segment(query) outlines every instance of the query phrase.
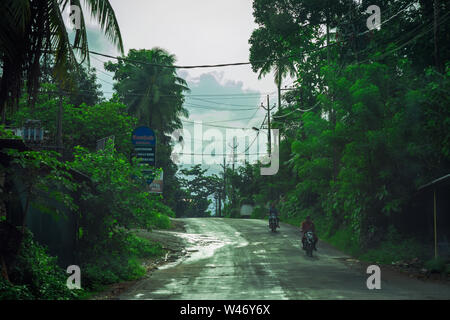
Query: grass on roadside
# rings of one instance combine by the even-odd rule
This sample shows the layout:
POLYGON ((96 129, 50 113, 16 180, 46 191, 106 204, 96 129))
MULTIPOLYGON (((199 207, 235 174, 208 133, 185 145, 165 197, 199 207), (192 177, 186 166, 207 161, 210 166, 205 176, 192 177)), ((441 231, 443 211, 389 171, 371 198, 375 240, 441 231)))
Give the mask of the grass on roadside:
POLYGON ((143 264, 146 260, 163 256, 165 252, 161 244, 139 236, 130 233, 125 244, 125 248, 121 248, 120 253, 115 252, 99 257, 93 262, 87 264, 82 268, 83 272, 84 285, 88 292, 89 297, 103 290, 109 285, 125 281, 137 280, 146 274, 146 270, 143 264))

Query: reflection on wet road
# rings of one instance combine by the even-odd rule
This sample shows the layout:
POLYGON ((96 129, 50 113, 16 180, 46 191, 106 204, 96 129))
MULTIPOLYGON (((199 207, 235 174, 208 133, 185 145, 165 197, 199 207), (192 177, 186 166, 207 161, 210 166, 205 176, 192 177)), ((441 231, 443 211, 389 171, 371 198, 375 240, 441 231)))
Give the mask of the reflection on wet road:
POLYGON ((270 299, 288 299, 292 300, 303 299, 450 299, 450 286, 424 283, 417 280, 398 278, 383 279, 382 269, 382 290, 368 290, 366 286, 367 274, 349 267, 342 262, 345 255, 325 244, 319 242, 318 251, 313 258, 306 257, 301 247, 299 229, 282 223, 277 233, 270 232, 266 221, 259 220, 207 218, 183 219, 186 224, 186 233, 177 234, 188 243, 186 255, 175 262, 164 265, 119 297, 121 299, 164 299, 209 300, 222 299, 226 300, 251 299, 259 300, 270 299))

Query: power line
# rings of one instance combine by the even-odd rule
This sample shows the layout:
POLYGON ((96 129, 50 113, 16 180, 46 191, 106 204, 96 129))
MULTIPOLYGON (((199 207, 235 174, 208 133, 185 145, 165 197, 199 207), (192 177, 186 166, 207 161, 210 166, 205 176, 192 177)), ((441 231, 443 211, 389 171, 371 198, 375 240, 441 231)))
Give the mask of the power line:
POLYGON ((207 100, 199 98, 191 97, 186 97, 193 100, 196 100, 210 103, 222 105, 234 106, 238 106, 241 107, 241 106, 246 107, 253 107, 252 105, 248 105, 232 104, 220 102, 213 101, 211 100, 207 100))
POLYGON ((213 121, 205 122, 202 124, 208 124, 221 122, 238 121, 252 119, 254 119, 254 116, 246 118, 233 119, 225 120, 221 120, 213 121))
POLYGON ((261 129, 262 129, 263 126, 266 119, 267 119, 267 115, 266 113, 264 120, 263 120, 257 133, 251 144, 249 144, 249 145, 243 153, 237 154, 239 155, 246 154, 246 153, 254 143, 258 137, 261 129))
MULTIPOLYGON (((240 155, 238 154, 228 154, 224 153, 220 154, 212 154, 194 153, 176 153, 179 155, 193 155, 210 156, 227 156, 240 155)), ((245 154, 248 155, 267 155, 267 153, 253 153, 251 154, 245 154)))
MULTIPOLYGON (((419 26, 415 29, 408 33, 410 34, 418 32, 421 27, 422 31, 418 34, 412 38, 403 43, 398 45, 399 46, 389 51, 386 51, 382 54, 378 56, 372 57, 355 63, 360 64, 365 63, 370 61, 379 60, 403 48, 412 42, 423 36, 433 30, 433 22, 432 22, 425 26, 419 26)), ((442 20, 437 24, 440 25, 445 22, 450 18, 449 16, 450 12, 447 12, 445 15, 440 18, 442 20)))
MULTIPOLYGON (((251 62, 224 63, 224 64, 199 65, 189 65, 185 66, 171 65, 164 65, 155 63, 151 63, 146 61, 136 60, 123 57, 114 56, 89 50, 88 52, 91 54, 97 55, 113 59, 120 61, 124 61, 144 65, 160 67, 166 68, 181 69, 207 68, 212 68, 232 66, 249 65, 253 63, 251 62)), ((281 61, 289 59, 299 57, 296 55, 285 56, 285 57, 260 60, 256 60, 252 62, 255 63, 261 63, 277 61, 281 61)), ((301 53, 303 55, 309 54, 337 44, 337 41, 314 49, 306 50, 301 53)))
POLYGON ((207 109, 217 111, 245 111, 254 110, 258 108, 254 108, 238 109, 214 109, 210 107, 206 106, 202 106, 188 103, 185 102, 183 105, 190 108, 190 107, 194 108, 207 109))
MULTIPOLYGON (((98 77, 97 78, 97 79, 103 82, 111 85, 114 86, 114 84, 105 80, 98 77)), ((115 92, 110 92, 113 93, 115 92)))
POLYGON ((310 108, 305 110, 306 109, 303 109, 297 108, 286 114, 279 116, 271 116, 274 118, 283 118, 295 112, 295 111, 308 112, 312 110, 321 103, 319 102, 317 102, 314 106, 310 108))
POLYGON ((251 128, 238 127, 226 126, 216 125, 208 124, 196 121, 182 120, 181 121, 181 122, 195 124, 199 124, 211 127, 216 127, 220 128, 233 129, 250 130, 251 128))

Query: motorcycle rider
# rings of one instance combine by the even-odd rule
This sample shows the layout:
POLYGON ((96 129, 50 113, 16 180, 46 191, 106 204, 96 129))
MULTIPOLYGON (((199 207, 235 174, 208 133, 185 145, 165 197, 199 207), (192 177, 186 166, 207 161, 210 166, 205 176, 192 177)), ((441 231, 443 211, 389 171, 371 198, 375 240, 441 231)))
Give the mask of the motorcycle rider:
POLYGON ((275 216, 278 229, 279 228, 280 228, 279 224, 278 211, 275 206, 275 202, 272 202, 269 212, 269 219, 271 215, 272 216, 275 216))
POLYGON ((312 231, 314 236, 314 250, 317 251, 316 244, 318 240, 318 239, 315 232, 315 226, 310 216, 307 216, 305 221, 302 222, 301 227, 301 232, 303 232, 302 242, 303 246, 303 249, 306 250, 306 236, 305 236, 308 231, 312 231))

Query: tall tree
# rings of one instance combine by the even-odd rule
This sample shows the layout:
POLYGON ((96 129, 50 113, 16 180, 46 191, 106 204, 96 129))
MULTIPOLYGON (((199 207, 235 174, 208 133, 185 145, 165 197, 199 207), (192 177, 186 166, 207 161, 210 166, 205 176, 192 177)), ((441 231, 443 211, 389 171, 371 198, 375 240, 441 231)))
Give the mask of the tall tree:
POLYGON ((117 82, 114 87, 120 100, 128 106, 129 113, 137 117, 140 124, 149 126, 153 129, 165 134, 169 134, 182 126, 180 116, 188 116, 187 110, 183 108, 184 98, 183 93, 189 90, 185 80, 177 76, 176 69, 171 67, 175 62, 175 56, 160 48, 154 48, 150 50, 143 49, 139 50, 131 49, 125 59, 121 59, 116 63, 109 62, 105 64, 105 69, 115 73, 114 78, 117 82))
POLYGON ((213 192, 211 180, 206 174, 207 169, 202 169, 200 164, 198 164, 189 169, 183 169, 179 171, 184 176, 180 179, 185 195, 183 200, 186 204, 183 216, 193 217, 195 216, 199 217, 208 216, 206 211, 211 202, 208 198, 213 192))
POLYGON ((138 125, 148 126, 154 130, 157 136, 156 159, 156 166, 162 168, 164 172, 165 187, 163 193, 168 204, 179 201, 177 194, 177 184, 175 176, 177 169, 170 157, 172 150, 170 134, 175 130, 182 127, 180 116, 188 116, 187 110, 183 108, 184 98, 184 92, 189 90, 184 79, 177 76, 175 69, 170 67, 175 63, 175 56, 160 48, 155 48, 151 50, 130 50, 127 56, 116 63, 109 62, 105 64, 105 69, 114 73, 115 84, 114 88, 117 92, 116 98, 127 106, 128 113, 138 118, 138 125))
MULTIPOLYGON (((17 106, 24 78, 32 105, 38 92, 41 60, 44 54, 53 54, 55 58, 55 64, 54 73, 63 86, 69 86, 70 82, 66 81, 69 70, 77 67, 76 53, 82 61, 89 60, 89 50, 86 25, 80 0, 5 0, 0 2, 0 10, 2 14, 0 21, 0 59, 2 63, 2 72, 0 87, 0 113, 4 114, 7 105, 12 106, 17 106), (69 34, 64 22, 62 12, 71 5, 79 7, 80 15, 76 17, 77 24, 73 44, 69 39, 69 34)), ((91 15, 99 24, 106 36, 116 45, 118 50, 123 52, 123 45, 119 26, 113 8, 108 0, 85 0, 84 3, 91 15)))

